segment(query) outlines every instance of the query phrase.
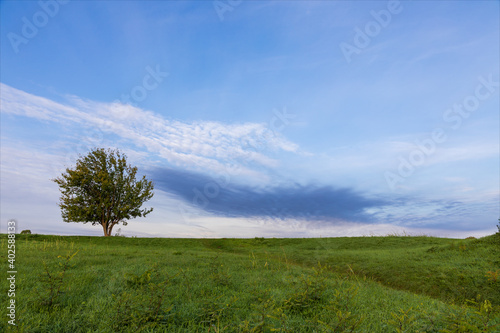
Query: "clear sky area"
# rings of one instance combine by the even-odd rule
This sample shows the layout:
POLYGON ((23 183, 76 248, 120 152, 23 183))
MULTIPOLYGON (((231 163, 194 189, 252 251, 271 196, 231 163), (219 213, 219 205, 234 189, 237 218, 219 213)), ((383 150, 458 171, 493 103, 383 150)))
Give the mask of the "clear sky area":
POLYGON ((16 219, 19 229, 30 229, 33 233, 71 235, 102 235, 102 228, 88 224, 63 222, 58 204, 60 193, 57 184, 51 181, 93 147, 117 148, 155 184, 155 196, 143 207, 155 207, 152 213, 113 230, 127 236, 152 237, 315 237, 405 234, 451 237, 483 236, 494 233, 500 216, 499 105, 499 1, 251 1, 229 0, 203 1, 41 1, 0 1, 1 231, 6 232, 8 219, 16 219))

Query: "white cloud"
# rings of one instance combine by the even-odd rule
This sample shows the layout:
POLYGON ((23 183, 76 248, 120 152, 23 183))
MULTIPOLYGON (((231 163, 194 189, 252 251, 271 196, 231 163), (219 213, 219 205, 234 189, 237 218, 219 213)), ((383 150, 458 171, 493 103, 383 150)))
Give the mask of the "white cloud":
POLYGON ((275 168, 280 162, 270 156, 276 151, 297 152, 298 146, 270 129, 264 124, 254 123, 228 124, 212 121, 199 121, 190 123, 166 119, 152 112, 118 102, 106 103, 85 100, 75 96, 68 97, 69 105, 55 102, 45 98, 32 95, 16 89, 4 84, 0 84, 2 113, 24 116, 40 120, 54 122, 66 126, 78 126, 74 129, 80 132, 82 128, 91 129, 90 133, 102 138, 103 134, 110 134, 118 136, 124 142, 146 150, 166 160, 171 164, 188 168, 212 172, 220 172, 228 163, 239 164, 240 174, 254 177, 259 174, 254 168, 275 168))

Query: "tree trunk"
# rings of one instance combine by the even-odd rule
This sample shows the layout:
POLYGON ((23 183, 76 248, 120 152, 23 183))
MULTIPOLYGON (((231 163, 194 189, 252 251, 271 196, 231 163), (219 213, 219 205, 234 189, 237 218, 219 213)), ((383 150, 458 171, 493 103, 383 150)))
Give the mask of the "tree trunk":
POLYGON ((102 223, 103 228, 104 232, 104 236, 107 237, 111 236, 112 231, 113 227, 119 222, 109 222, 105 223, 102 223))
POLYGON ((108 236, 111 236, 111 230, 112 232, 114 225, 115 227, 116 222, 110 222, 108 226, 108 236))
POLYGON ((112 230, 115 224, 113 223, 111 223, 108 228, 108 236, 111 236, 112 230))
POLYGON ((110 235, 110 233, 108 233, 108 229, 106 224, 102 224, 104 232, 104 236, 107 237, 111 236, 110 235))

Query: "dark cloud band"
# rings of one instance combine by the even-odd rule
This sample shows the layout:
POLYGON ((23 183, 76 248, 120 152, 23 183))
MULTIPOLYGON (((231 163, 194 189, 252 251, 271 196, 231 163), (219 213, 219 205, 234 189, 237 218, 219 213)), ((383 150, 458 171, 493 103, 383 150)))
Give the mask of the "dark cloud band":
POLYGON ((382 206, 388 204, 384 200, 368 198, 348 188, 335 188, 330 186, 300 185, 283 186, 266 189, 257 188, 229 183, 226 179, 215 179, 207 175, 174 169, 157 169, 152 172, 156 188, 175 195, 192 205, 214 214, 229 217, 288 219, 300 219, 333 221, 337 220, 374 222, 370 215, 364 211, 368 208, 382 206))

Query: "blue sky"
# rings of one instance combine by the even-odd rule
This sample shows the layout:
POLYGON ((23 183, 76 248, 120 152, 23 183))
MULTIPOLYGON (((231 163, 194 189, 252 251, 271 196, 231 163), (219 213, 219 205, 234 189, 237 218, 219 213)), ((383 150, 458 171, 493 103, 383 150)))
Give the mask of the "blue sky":
POLYGON ((155 197, 145 205, 154 207, 153 213, 120 228, 124 235, 175 237, 289 237, 344 236, 403 233, 451 237, 480 236, 494 233, 499 215, 499 1, 418 1, 54 1, 0 1, 1 53, 1 231, 15 217, 20 228, 40 233, 102 235, 100 227, 63 222, 58 206, 59 190, 50 180, 75 163, 76 157, 94 147, 118 148, 127 154, 130 163, 155 182, 155 197))

